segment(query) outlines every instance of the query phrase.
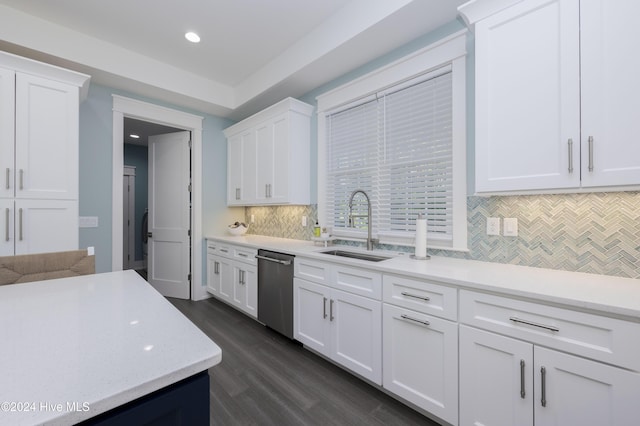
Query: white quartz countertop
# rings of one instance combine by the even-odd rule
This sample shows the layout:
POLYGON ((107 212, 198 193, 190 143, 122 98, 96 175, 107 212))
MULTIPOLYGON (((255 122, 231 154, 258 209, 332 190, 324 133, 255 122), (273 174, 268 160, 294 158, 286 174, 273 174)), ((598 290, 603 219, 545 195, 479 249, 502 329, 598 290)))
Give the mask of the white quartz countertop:
MULTIPOLYGON (((377 251, 373 253, 392 255, 391 259, 380 262, 371 262, 321 254, 327 249, 310 241, 295 240, 253 235, 239 236, 211 236, 210 239, 245 246, 285 252, 295 255, 370 269, 386 273, 398 274, 418 279, 431 280, 465 289, 487 291, 590 311, 640 322, 640 280, 636 279, 505 264, 432 256, 430 260, 415 260, 410 258, 408 254, 401 255, 395 252, 377 251)), ((330 248, 336 248, 353 251, 361 251, 348 246, 334 246, 330 248)))
POLYGON ((221 361, 221 349, 133 270, 29 283, 0 286, 0 425, 73 424, 99 414, 212 367, 221 361))

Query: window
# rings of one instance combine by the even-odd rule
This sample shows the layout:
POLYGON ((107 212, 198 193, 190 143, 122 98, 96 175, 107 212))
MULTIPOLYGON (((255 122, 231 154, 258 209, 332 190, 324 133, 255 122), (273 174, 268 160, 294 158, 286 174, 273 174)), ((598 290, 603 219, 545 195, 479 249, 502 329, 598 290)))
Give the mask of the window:
MULTIPOLYGON (((353 221, 349 223, 349 199, 355 189, 366 191, 371 201, 373 234, 383 243, 403 245, 414 245, 415 221, 419 214, 427 214, 429 247, 456 249, 466 249, 466 173, 464 125, 464 57, 461 62, 440 64, 401 80, 336 107, 321 111, 322 101, 319 96, 320 119, 319 124, 319 212, 323 224, 332 228, 332 234, 346 238, 364 238, 367 228, 365 197, 357 193, 353 199, 353 221)), ((406 63, 389 66, 395 76, 406 63)), ((343 97, 353 96, 349 88, 343 97)), ((366 76, 355 85, 363 86, 366 76)), ((336 100, 336 91, 328 95, 336 100)), ((381 80, 377 72, 375 81, 381 80)))

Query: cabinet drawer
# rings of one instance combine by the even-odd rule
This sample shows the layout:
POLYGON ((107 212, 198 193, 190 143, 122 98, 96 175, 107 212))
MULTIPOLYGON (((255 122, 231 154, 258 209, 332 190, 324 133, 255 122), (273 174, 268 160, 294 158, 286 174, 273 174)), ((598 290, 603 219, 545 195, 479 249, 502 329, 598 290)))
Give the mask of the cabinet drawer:
POLYGON ((296 257, 294 264, 294 276, 310 281, 327 285, 330 280, 330 275, 331 265, 327 263, 296 257))
POLYGON ((461 290, 460 295, 460 322, 520 339, 616 365, 640 371, 640 324, 586 313, 498 296, 461 290))
POLYGON ((347 267, 339 265, 333 265, 333 271, 332 278, 328 285, 349 292, 378 300, 382 300, 382 274, 362 269, 347 267))
POLYGON ((244 247, 238 247, 232 246, 233 259, 249 264, 256 265, 258 260, 254 257, 257 255, 257 251, 258 250, 244 247))
POLYGON ((383 298, 384 302, 413 310, 419 312, 436 316, 455 321, 457 318, 457 289, 433 283, 428 281, 411 279, 389 275, 384 275, 382 288, 383 298))

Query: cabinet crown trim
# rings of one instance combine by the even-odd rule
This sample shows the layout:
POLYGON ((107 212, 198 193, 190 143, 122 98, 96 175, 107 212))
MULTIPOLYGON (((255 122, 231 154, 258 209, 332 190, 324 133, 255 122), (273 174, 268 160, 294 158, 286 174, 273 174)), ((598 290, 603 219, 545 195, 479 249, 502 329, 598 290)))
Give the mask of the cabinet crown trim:
POLYGON ((5 67, 15 71, 33 75, 68 84, 79 88, 79 101, 81 102, 85 100, 88 94, 90 77, 89 75, 66 69, 56 66, 15 55, 4 51, 0 51, 0 67, 5 67))
POLYGON ((523 0, 472 0, 458 7, 458 11, 468 27, 472 30, 474 29, 474 24, 479 21, 488 17, 523 0))
POLYGON ((291 112, 297 113, 310 118, 314 108, 313 106, 293 98, 289 97, 227 128, 223 130, 224 135, 228 138, 244 131, 282 113, 291 112))

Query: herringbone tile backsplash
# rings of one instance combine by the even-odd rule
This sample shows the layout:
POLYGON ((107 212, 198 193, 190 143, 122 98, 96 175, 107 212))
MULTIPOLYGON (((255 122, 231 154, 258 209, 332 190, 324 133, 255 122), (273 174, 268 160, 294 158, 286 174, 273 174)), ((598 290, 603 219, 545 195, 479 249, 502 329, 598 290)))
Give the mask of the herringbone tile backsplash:
MULTIPOLYGON (((617 192, 607 193, 491 197, 468 197, 468 253, 439 250, 429 250, 429 254, 496 262, 636 278, 640 278, 640 192, 617 192), (518 218, 519 237, 486 236, 486 217, 518 218)), ((257 220, 248 232, 257 234, 307 240, 311 238, 313 225, 317 216, 317 206, 303 206, 251 207, 246 209, 247 221, 253 213, 257 220), (303 228, 300 223, 302 215, 309 216, 309 226, 303 228)), ((405 247, 393 247, 394 250, 413 251, 405 247)))

